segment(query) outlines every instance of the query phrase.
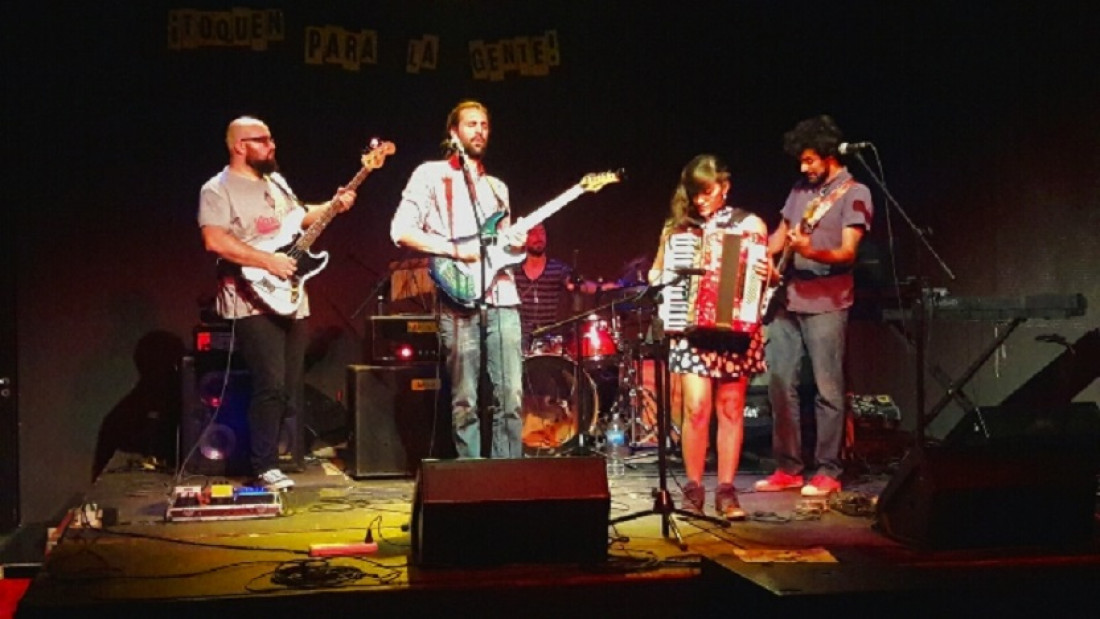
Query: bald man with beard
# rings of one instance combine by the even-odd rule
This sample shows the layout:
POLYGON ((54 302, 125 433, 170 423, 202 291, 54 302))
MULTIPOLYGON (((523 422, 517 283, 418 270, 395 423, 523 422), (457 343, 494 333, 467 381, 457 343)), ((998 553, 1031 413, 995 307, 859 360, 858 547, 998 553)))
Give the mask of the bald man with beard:
POLYGON ((299 224, 303 230, 331 209, 345 213, 356 199, 355 191, 338 189, 330 202, 309 205, 301 203, 277 168, 275 141, 266 123, 252 117, 240 117, 230 122, 225 137, 230 163, 201 187, 198 220, 206 250, 218 256, 219 286, 215 301, 216 314, 232 322, 235 342, 250 373, 252 390, 248 416, 250 436, 250 462, 259 484, 273 491, 289 490, 295 483, 279 468, 278 449, 280 430, 286 420, 295 418, 302 409, 304 382, 304 355, 308 336, 305 319, 310 315, 309 301, 303 290, 300 305, 287 316, 276 312, 266 305, 242 276, 241 267, 252 267, 284 280, 296 274, 298 266, 294 258, 282 252, 262 250, 263 242, 280 236, 284 223, 299 222, 296 211, 305 210, 299 224))

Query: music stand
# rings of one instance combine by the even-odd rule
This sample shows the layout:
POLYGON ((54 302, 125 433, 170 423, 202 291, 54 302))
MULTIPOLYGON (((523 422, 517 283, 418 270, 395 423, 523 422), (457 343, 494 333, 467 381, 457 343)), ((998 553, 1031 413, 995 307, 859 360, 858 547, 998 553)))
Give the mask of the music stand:
MULTIPOLYGON (((654 316, 651 325, 651 332, 654 342, 659 342, 655 360, 655 383, 658 393, 657 433, 658 487, 653 490, 654 504, 651 509, 614 518, 609 521, 609 526, 651 515, 660 515, 662 536, 668 538, 671 531, 679 548, 683 550, 688 549, 677 526, 671 515, 678 514, 691 520, 703 520, 727 529, 731 524, 726 520, 693 512, 675 507, 667 488, 667 443, 669 439, 670 413, 670 391, 667 378, 668 370, 667 360, 669 348, 668 339, 663 329, 662 319, 658 316, 654 316)), ((642 292, 639 297, 649 294, 655 294, 667 286, 678 281, 683 274, 667 283, 651 286, 642 292)))

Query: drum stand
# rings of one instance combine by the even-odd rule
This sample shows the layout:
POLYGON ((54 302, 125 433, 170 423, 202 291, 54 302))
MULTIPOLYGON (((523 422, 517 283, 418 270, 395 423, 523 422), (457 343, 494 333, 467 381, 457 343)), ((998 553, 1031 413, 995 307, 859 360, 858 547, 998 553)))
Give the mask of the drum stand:
MULTIPOLYGON (((655 383, 658 399, 657 421, 658 425, 657 441, 658 467, 658 487, 653 489, 654 504, 652 509, 618 517, 610 520, 609 525, 620 523, 655 514, 661 516, 662 536, 668 539, 670 532, 674 535, 678 547, 682 550, 686 550, 687 546, 672 515, 677 514, 686 519, 703 520, 724 528, 729 527, 730 523, 726 520, 692 512, 675 507, 667 486, 667 446, 669 441, 670 411, 670 390, 667 378, 668 339, 663 332, 663 325, 660 317, 654 316, 651 328, 651 333, 654 342, 659 342, 657 357, 655 361, 655 383)), ((663 289, 663 286, 652 286, 650 291, 663 289)))
MULTIPOLYGON (((647 334, 640 329, 636 339, 628 339, 623 336, 618 313, 612 315, 612 333, 614 341, 619 352, 620 374, 617 385, 617 397, 610 409, 612 414, 619 412, 621 416, 629 425, 630 445, 635 448, 643 446, 642 440, 652 436, 655 442, 660 438, 654 434, 658 429, 646 423, 647 395, 652 396, 653 406, 653 421, 657 421, 657 392, 648 390, 645 373, 645 360, 652 357, 641 352, 647 334)), ((639 328, 642 324, 639 316, 638 322, 639 328)), ((640 457, 646 454, 640 454, 632 457, 640 457)))

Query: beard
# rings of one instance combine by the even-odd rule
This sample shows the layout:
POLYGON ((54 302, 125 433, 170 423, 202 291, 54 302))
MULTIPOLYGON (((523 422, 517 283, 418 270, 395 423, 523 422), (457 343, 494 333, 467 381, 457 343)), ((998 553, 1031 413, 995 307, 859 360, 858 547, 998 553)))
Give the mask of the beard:
POLYGON ((273 156, 267 159, 249 159, 245 162, 261 176, 267 176, 277 171, 278 171, 278 165, 276 160, 273 156))
POLYGON ((827 173, 823 171, 819 173, 808 173, 804 175, 809 185, 816 187, 820 187, 824 182, 827 177, 827 173))
POLYGON ((482 142, 480 146, 474 145, 471 141, 463 140, 462 143, 463 148, 467 156, 472 159, 479 160, 483 158, 488 145, 487 141, 482 142))
POLYGON ((526 253, 530 255, 541 256, 546 253, 546 245, 540 246, 534 246, 526 248, 526 253))

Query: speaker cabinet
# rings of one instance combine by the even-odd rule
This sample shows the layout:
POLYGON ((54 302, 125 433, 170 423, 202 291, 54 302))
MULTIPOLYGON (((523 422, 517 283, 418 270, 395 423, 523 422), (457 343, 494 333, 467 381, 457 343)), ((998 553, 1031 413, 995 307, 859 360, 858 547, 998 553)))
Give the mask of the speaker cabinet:
MULTIPOLYGON (((181 401, 180 440, 178 460, 189 473, 211 476, 249 476, 255 473, 251 470, 248 410, 251 399, 251 376, 238 355, 232 355, 232 363, 227 363, 227 355, 220 351, 204 351, 182 357, 181 366, 181 401)), ((280 432, 279 445, 280 467, 285 471, 299 471, 303 469, 304 444, 298 415, 284 419, 280 432)))
POLYGON ((415 489, 411 529, 413 562, 420 566, 487 565, 509 563, 566 562, 593 563, 606 560, 607 532, 610 503, 605 461, 601 458, 574 457, 566 458, 427 460, 422 462, 415 489))
POLYGON ((430 457, 443 458, 453 456, 455 452, 450 430, 449 399, 437 375, 437 365, 420 365, 398 366, 349 365, 347 369, 348 418, 349 440, 345 461, 347 473, 354 478, 414 476, 421 459, 430 457))
POLYGON ((885 535, 903 543, 932 548, 1003 547, 1070 543, 1090 540, 1093 535, 1097 483, 1095 458, 1072 450, 1022 448, 1017 444, 927 448, 920 452, 912 451, 905 456, 898 471, 883 490, 877 505, 876 526, 885 535))
POLYGON ((210 476, 245 476, 251 473, 249 458, 250 447, 247 414, 250 397, 250 376, 246 370, 233 368, 236 364, 236 356, 227 374, 224 362, 219 366, 206 354, 184 357, 181 366, 182 413, 181 417, 179 461, 185 470, 191 473, 210 476))

